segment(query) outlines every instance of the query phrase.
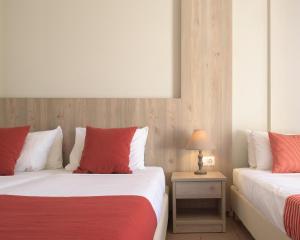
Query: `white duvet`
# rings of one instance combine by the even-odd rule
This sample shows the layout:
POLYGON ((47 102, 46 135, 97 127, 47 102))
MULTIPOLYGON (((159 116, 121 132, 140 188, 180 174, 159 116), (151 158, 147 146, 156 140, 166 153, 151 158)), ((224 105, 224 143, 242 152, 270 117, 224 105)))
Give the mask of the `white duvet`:
MULTIPOLYGON (((1 186, 5 186, 5 178, 0 177, 0 190, 0 194, 10 195, 33 196, 58 197, 85 196, 104 196, 127 195, 135 195, 145 197, 151 204, 156 214, 158 221, 161 212, 163 197, 165 190, 165 177, 162 168, 156 167, 148 167, 142 170, 137 170, 132 174, 109 174, 105 175, 91 174, 73 174, 68 171, 52 171, 52 173, 45 171, 44 173, 38 172, 25 181, 26 177, 23 181, 16 184, 11 183, 9 187, 1 187, 1 186)), ((18 175, 15 176, 17 179, 18 175)))
POLYGON ((274 174, 270 171, 266 171, 247 168, 242 168, 240 169, 234 169, 233 174, 233 183, 238 189, 265 217, 282 231, 285 232, 283 217, 284 217, 284 210, 285 202, 288 196, 296 194, 300 194, 300 173, 294 174, 274 174))
POLYGON ((51 175, 64 172, 64 170, 60 169, 62 170, 44 170, 36 172, 16 172, 14 176, 0 176, 0 192, 1 194, 1 189, 9 187, 12 187, 20 184, 24 184, 30 182, 35 181, 48 176, 51 175))

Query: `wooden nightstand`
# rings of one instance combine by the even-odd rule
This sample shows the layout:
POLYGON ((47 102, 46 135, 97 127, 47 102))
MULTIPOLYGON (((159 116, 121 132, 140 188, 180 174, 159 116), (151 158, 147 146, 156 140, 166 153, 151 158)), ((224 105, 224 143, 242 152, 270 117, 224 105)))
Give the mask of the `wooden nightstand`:
POLYGON ((173 233, 194 232, 226 232, 226 203, 225 205, 226 197, 226 178, 221 172, 208 172, 207 175, 196 175, 192 172, 174 172, 172 174, 173 208, 173 233))

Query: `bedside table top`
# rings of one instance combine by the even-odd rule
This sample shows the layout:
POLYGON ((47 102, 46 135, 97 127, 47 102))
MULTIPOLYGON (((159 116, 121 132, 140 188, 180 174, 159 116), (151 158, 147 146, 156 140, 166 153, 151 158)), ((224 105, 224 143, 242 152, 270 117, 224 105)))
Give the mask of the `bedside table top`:
POLYGON ((172 182, 177 181, 217 181, 215 180, 222 181, 226 181, 227 179, 221 172, 215 171, 213 172, 207 172, 207 174, 205 175, 197 175, 193 173, 195 172, 173 172, 172 175, 171 180, 172 182))

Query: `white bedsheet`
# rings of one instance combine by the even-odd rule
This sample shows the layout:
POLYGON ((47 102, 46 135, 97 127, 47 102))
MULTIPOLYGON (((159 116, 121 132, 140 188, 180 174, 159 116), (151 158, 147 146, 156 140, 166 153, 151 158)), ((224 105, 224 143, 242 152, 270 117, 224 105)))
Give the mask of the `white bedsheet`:
POLYGON ((33 181, 38 180, 47 176, 64 172, 63 168, 59 170, 44 170, 36 172, 16 172, 14 176, 0 176, 0 192, 2 188, 12 187, 13 186, 26 183, 33 181))
POLYGON ((16 185, 6 188, 0 189, 0 194, 28 196, 38 196, 57 197, 61 196, 65 197, 76 196, 104 196, 131 195, 142 196, 149 200, 156 214, 158 222, 161 211, 165 189, 165 177, 162 168, 156 167, 148 167, 144 169, 135 171, 133 174, 109 174, 105 175, 91 174, 73 174, 68 171, 61 172, 58 174, 53 174, 40 178, 36 181, 30 181, 25 184, 16 185))
POLYGON ((276 226, 283 232, 285 232, 284 223, 283 219, 285 202, 287 197, 294 194, 300 194, 300 173, 292 174, 274 174, 270 171, 266 171, 247 168, 241 168, 239 169, 234 169, 233 174, 233 183, 238 189, 265 217, 272 223, 276 226))

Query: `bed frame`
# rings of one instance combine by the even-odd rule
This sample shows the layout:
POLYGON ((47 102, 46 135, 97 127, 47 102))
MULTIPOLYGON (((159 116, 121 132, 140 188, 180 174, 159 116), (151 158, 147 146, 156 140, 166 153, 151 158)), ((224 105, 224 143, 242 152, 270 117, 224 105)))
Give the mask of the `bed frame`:
POLYGON ((243 194, 241 194, 235 186, 231 186, 231 204, 233 211, 234 215, 238 217, 249 231, 256 240, 266 240, 270 239, 275 240, 292 240, 288 236, 271 223, 245 198, 243 194))
POLYGON ((161 211, 160 220, 157 225, 157 226, 153 240, 165 240, 166 238, 168 222, 169 212, 169 196, 168 198, 169 193, 169 189, 166 185, 166 191, 163 198, 162 210, 161 211))

